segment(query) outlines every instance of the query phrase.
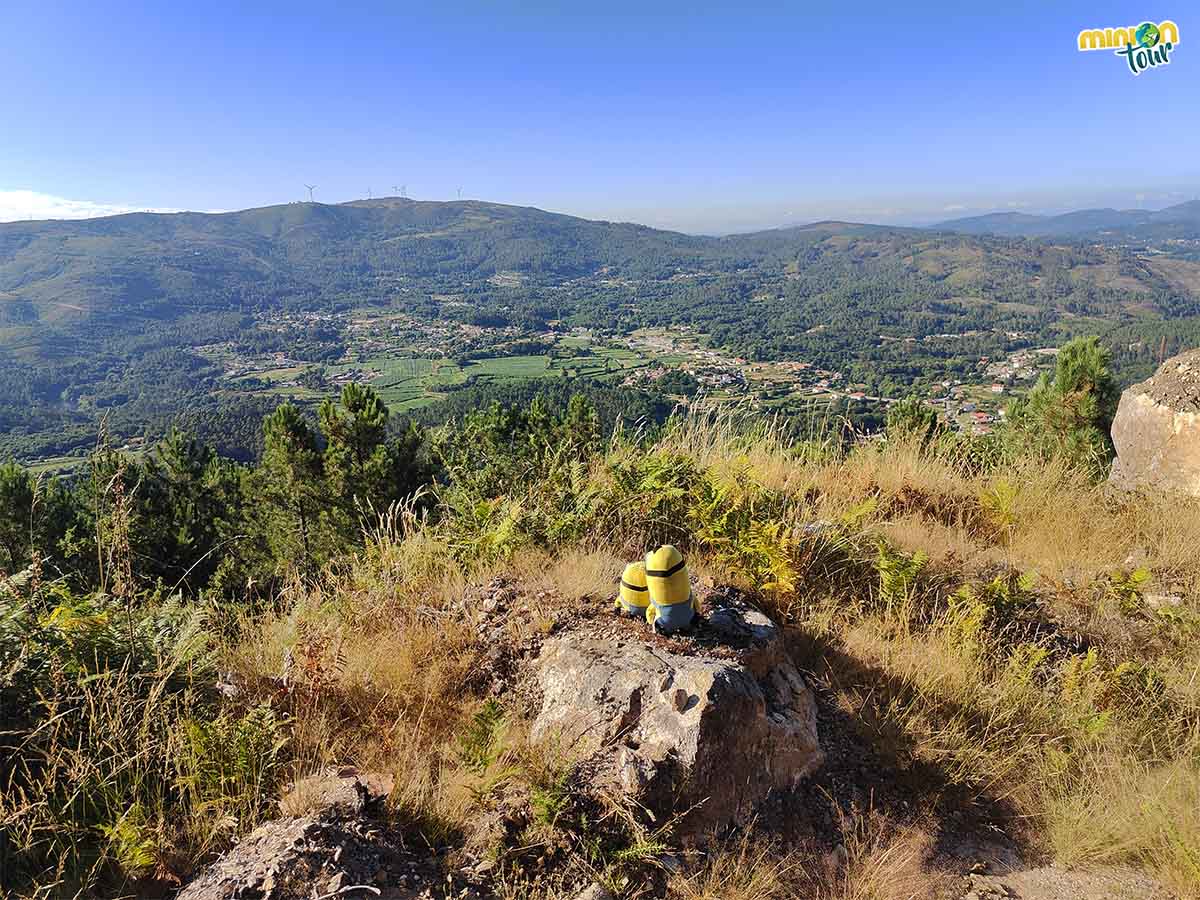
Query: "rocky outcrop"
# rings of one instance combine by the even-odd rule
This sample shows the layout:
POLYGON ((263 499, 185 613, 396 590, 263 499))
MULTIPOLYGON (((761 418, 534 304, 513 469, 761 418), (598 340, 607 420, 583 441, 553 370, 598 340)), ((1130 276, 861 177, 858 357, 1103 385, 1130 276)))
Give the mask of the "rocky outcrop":
POLYGON ((1112 483, 1125 488, 1152 487, 1200 496, 1200 350, 1194 350, 1172 358, 1163 364, 1153 377, 1126 390, 1122 395, 1112 428, 1112 439, 1118 455, 1110 475, 1112 483))
POLYGON ((727 596, 710 597, 708 614, 690 636, 672 639, 658 637, 626 619, 607 628, 581 628, 547 639, 535 666, 543 702, 533 728, 533 738, 557 743, 562 750, 584 758, 593 785, 608 785, 650 809, 659 821, 674 812, 686 812, 679 825, 683 835, 698 836, 725 825, 749 820, 758 804, 773 790, 792 788, 821 763, 814 696, 785 651, 779 629, 762 613, 727 596))
MULTIPOLYGON (((436 890, 445 884, 442 874, 428 854, 410 851, 384 818, 372 815, 390 788, 390 777, 342 772, 308 778, 295 785, 282 804, 304 812, 262 824, 206 869, 178 895, 179 900, 310 900, 314 897, 380 897, 389 900, 429 900, 442 894, 436 890)), ((461 896, 480 896, 468 889, 461 896)))

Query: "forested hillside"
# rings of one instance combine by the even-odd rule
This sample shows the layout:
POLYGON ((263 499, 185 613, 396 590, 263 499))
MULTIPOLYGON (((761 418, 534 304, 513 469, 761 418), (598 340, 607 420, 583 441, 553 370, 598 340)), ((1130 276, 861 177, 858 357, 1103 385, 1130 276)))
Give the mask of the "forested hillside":
POLYGON ((290 363, 345 363, 355 358, 354 323, 364 314, 402 316, 418 326, 457 322, 501 344, 586 327, 620 337, 642 326, 687 326, 712 346, 748 360, 792 360, 842 372, 866 393, 898 397, 911 388, 977 370, 980 361, 1023 347, 1058 344, 1076 333, 1098 333, 1109 344, 1122 380, 1143 377, 1160 355, 1200 342, 1200 264, 1168 253, 1149 254, 1119 246, 952 234, 831 222, 723 238, 692 236, 479 202, 434 203, 392 198, 333 206, 303 203, 223 214, 139 214, 75 222, 20 222, 0 227, 0 451, 34 459, 82 450, 104 417, 116 438, 160 437, 174 419, 256 421, 269 404, 216 360, 275 354, 290 363))
POLYGON ((1014 212, 995 213, 951 220, 938 224, 935 229, 974 234, 990 234, 1012 236, 1035 236, 1099 240, 1114 240, 1152 242, 1172 240, 1187 244, 1190 252, 1195 253, 1200 239, 1200 201, 1193 200, 1160 210, 1087 209, 1053 216, 1032 215, 1014 212))

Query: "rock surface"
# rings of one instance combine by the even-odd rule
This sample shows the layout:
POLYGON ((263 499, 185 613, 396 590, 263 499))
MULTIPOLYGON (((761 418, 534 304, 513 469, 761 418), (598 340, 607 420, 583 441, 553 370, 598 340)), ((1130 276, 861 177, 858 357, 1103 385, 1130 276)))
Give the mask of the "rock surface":
POLYGON ((178 895, 179 900, 308 900, 314 897, 379 898, 386 900, 422 900, 436 896, 431 888, 441 884, 441 872, 427 854, 411 853, 386 824, 371 817, 371 808, 382 799, 380 789, 389 785, 389 778, 355 773, 314 776, 295 785, 292 795, 302 794, 306 813, 268 822, 253 831, 201 873, 178 895))
POLYGON ((1193 350, 1167 360, 1151 378, 1126 390, 1122 395, 1112 427, 1112 439, 1118 455, 1110 476, 1113 483, 1123 488, 1152 487, 1200 496, 1200 350, 1193 350))
POLYGON ((955 900, 1085 900, 1172 900, 1171 892, 1145 875, 1133 870, 1114 867, 1103 867, 1091 870, 1064 870, 1050 865, 1009 871, 1001 875, 969 874, 964 877, 961 890, 954 893, 955 900))
POLYGON ((669 640, 653 639, 644 628, 628 627, 605 632, 581 627, 545 641, 535 667, 543 702, 533 728, 533 739, 554 742, 566 753, 585 759, 593 782, 617 789, 653 812, 659 821, 674 812, 687 812, 679 824, 682 834, 697 837, 728 824, 748 821, 758 804, 773 790, 793 788, 822 762, 816 727, 816 700, 786 653, 780 632, 766 616, 729 596, 712 596, 707 614, 690 636, 669 640))

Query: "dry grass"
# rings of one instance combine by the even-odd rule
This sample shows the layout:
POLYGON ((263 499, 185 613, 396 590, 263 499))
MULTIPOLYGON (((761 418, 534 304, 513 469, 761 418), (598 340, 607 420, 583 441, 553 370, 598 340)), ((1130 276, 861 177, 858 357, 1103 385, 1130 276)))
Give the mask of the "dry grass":
POLYGON ((989 673, 976 656, 949 633, 913 634, 898 630, 878 620, 863 620, 847 626, 841 636, 846 654, 853 662, 854 672, 832 670, 829 676, 843 708, 871 735, 874 743, 894 757, 933 765, 946 781, 997 801, 1025 795, 1037 778, 1041 747, 1028 741, 1030 732, 1036 733, 1046 718, 1050 697, 1018 696, 1024 686, 1012 682, 1009 668, 989 673))
POLYGON ((391 774, 396 782, 391 802, 418 826, 442 836, 459 831, 469 823, 470 812, 453 786, 454 741, 476 708, 469 677, 479 658, 478 639, 469 621, 453 613, 473 576, 487 578, 492 572, 467 573, 447 562, 422 532, 395 539, 382 538, 347 571, 329 574, 324 581, 297 591, 295 604, 284 612, 263 617, 228 654, 229 665, 243 683, 284 687, 291 709, 290 751, 295 779, 342 765, 391 774))
MULTIPOLYGON (((854 732, 884 766, 932 775, 914 808, 934 810, 960 796, 979 809, 1003 808, 1064 865, 1132 863, 1155 871, 1187 897, 1200 896, 1200 653, 1200 502, 1117 493, 1059 465, 1015 463, 998 473, 977 477, 913 444, 868 445, 843 456, 819 441, 797 451, 770 425, 746 436, 729 416, 676 424, 653 450, 662 466, 650 473, 674 499, 653 508, 626 464, 649 456, 622 443, 590 464, 586 495, 567 517, 595 502, 597 511, 584 537, 546 548, 522 533, 490 542, 489 523, 427 525, 414 506, 396 510, 370 535, 364 553, 314 578, 289 582, 271 612, 233 622, 221 666, 244 691, 236 706, 269 705, 286 717, 286 781, 346 764, 394 776, 393 810, 434 844, 485 842, 502 857, 508 850, 475 824, 516 794, 531 808, 521 850, 570 844, 578 870, 601 879, 652 867, 670 837, 613 812, 566 838, 560 818, 533 810, 535 793, 554 809, 570 806, 558 794, 567 764, 548 747, 530 747, 525 726, 508 712, 472 762, 464 759, 463 741, 487 714, 483 608, 471 604, 497 578, 521 588, 504 622, 515 645, 584 602, 612 597, 619 572, 652 533, 683 535, 693 575, 763 590, 763 604, 826 652, 807 661, 854 732), (887 554, 876 555, 880 538, 891 548, 928 555, 930 563, 897 604, 883 599, 887 554), (1036 573, 1036 597, 990 606, 979 598, 978 585, 1007 570, 1036 573), (1142 566, 1152 575, 1140 592, 1173 593, 1179 599, 1161 616, 1136 591, 1118 597, 1111 573, 1142 566), (466 563, 471 539, 503 550, 466 563), (658 518, 649 525, 636 519, 650 507, 658 518), (965 584, 977 592, 964 600, 954 592, 965 584)), ((930 831, 872 812, 842 815, 842 850, 831 860, 804 857, 804 848, 756 843, 752 834, 713 853, 699 869, 669 877, 668 896, 676 900, 914 900, 932 895, 942 876, 930 869, 930 831)), ((95 726, 57 740, 51 768, 95 781, 172 782, 171 764, 192 697, 141 697, 115 672, 104 680, 86 681, 71 702, 88 711, 95 726)), ((125 795, 115 791, 100 821, 118 830, 110 854, 128 856, 130 873, 161 866, 170 852, 201 853, 254 822, 257 806, 242 821, 154 808, 154 793, 135 822, 125 795)), ((32 814, 37 797, 21 804, 0 796, 0 823, 26 843, 76 839, 32 814)), ((503 872, 505 897, 547 898, 514 870, 503 872)), ((303 811, 312 801, 300 791, 285 799, 284 813, 303 811)), ((544 527, 555 506, 526 508, 544 527)))
POLYGON ((1062 463, 1018 461, 999 475, 966 476, 948 459, 929 454, 912 441, 860 447, 844 458, 830 452, 797 457, 771 429, 749 441, 739 432, 732 418, 693 419, 670 431, 658 448, 683 454, 715 472, 751 479, 765 487, 799 496, 807 493, 813 518, 835 519, 872 498, 877 510, 868 522, 912 549, 927 549, 934 558, 948 556, 984 564, 1006 558, 1019 570, 1034 571, 1056 584, 1092 579, 1124 565, 1149 563, 1161 584, 1200 594, 1200 503, 1185 498, 1128 494, 1097 484, 1062 463), (981 500, 1001 483, 1012 488, 1011 522, 981 529, 993 517, 981 500))
POLYGON ((1082 777, 1068 784, 1061 784, 1049 797, 1048 838, 1059 860, 1068 865, 1135 863, 1156 872, 1184 897, 1200 897, 1200 774, 1193 760, 1178 760, 1162 765, 1149 765, 1109 749, 1088 755, 1082 777))
MULTIPOLYGON (((1153 589, 1182 594, 1181 614, 1195 612, 1200 595, 1200 504, 1114 493, 1058 466, 1019 464, 999 475, 971 476, 909 444, 859 448, 844 459, 820 444, 798 454, 770 429, 747 439, 726 419, 675 426, 655 449, 694 462, 714 484, 733 485, 780 525, 777 544, 798 577, 771 597, 772 609, 837 651, 813 662, 841 709, 882 756, 939 774, 931 794, 953 788, 987 803, 1007 805, 1064 864, 1132 862, 1155 870, 1186 894, 1200 886, 1200 774, 1193 761, 1200 756, 1200 684, 1197 653, 1134 616, 1108 595, 1109 576, 1117 567, 1149 566, 1153 589), (1057 617, 1079 624, 1097 643, 1094 672, 1061 644, 1027 645, 1003 628, 991 631, 948 605, 952 590, 1004 567, 1037 574, 1041 603, 1057 617), (879 610, 871 542, 880 536, 899 549, 928 554, 932 572, 901 609, 879 610), (815 518, 855 530, 837 550, 853 561, 854 585, 830 577, 824 565, 805 564, 795 537, 815 518), (1123 661, 1142 687, 1120 695, 1123 661)), ((470 680, 480 652, 472 615, 461 615, 462 599, 497 576, 516 579, 536 611, 513 628, 542 628, 581 600, 611 597, 632 532, 612 531, 638 503, 625 503, 579 543, 551 550, 518 543, 508 557, 466 567, 436 531, 401 515, 374 535, 361 559, 313 584, 294 584, 281 613, 257 620, 227 657, 246 683, 274 686, 290 653, 291 751, 296 775, 346 763, 395 775, 394 808, 435 839, 465 840, 496 778, 548 784, 560 765, 529 747, 517 722, 496 750, 496 768, 468 772, 455 751, 481 702, 470 680)), ((929 870, 929 831, 870 813, 842 820, 844 855, 829 867, 748 839, 715 853, 700 870, 671 877, 668 895, 676 900, 761 900, 802 896, 833 900, 914 900, 930 895, 942 876, 929 870)), ((742 555, 692 553, 692 571, 753 586, 742 555)), ((597 463, 593 473, 598 493, 613 494, 616 478, 597 463)))
POLYGON ((842 814, 841 825, 844 853, 828 862, 826 875, 816 887, 813 896, 819 900, 926 900, 936 897, 949 881, 945 875, 931 869, 928 862, 933 840, 927 830, 914 825, 898 826, 874 811, 858 814, 842 814))
POLYGON ((553 592, 569 602, 586 598, 590 599, 607 598, 615 595, 618 579, 625 565, 632 560, 624 560, 607 549, 570 548, 554 553, 537 550, 523 551, 514 558, 511 564, 511 571, 522 573, 522 582, 536 591, 553 592))
POLYGON ((741 840, 713 852, 706 865, 696 872, 672 876, 668 888, 668 897, 672 900, 779 900, 796 896, 795 890, 803 872, 795 856, 770 845, 753 843, 748 836, 741 840))

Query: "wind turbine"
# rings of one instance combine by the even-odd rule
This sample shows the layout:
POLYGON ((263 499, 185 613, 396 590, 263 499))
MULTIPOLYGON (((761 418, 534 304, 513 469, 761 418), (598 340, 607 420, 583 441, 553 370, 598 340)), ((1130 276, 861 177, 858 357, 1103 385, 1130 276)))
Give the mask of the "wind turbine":
POLYGON ((308 189, 310 196, 310 203, 313 202, 313 192, 316 186, 312 185, 305 184, 304 186, 308 189))
POLYGON ((458 200, 461 200, 462 194, 462 187, 460 186, 457 190, 458 200))

